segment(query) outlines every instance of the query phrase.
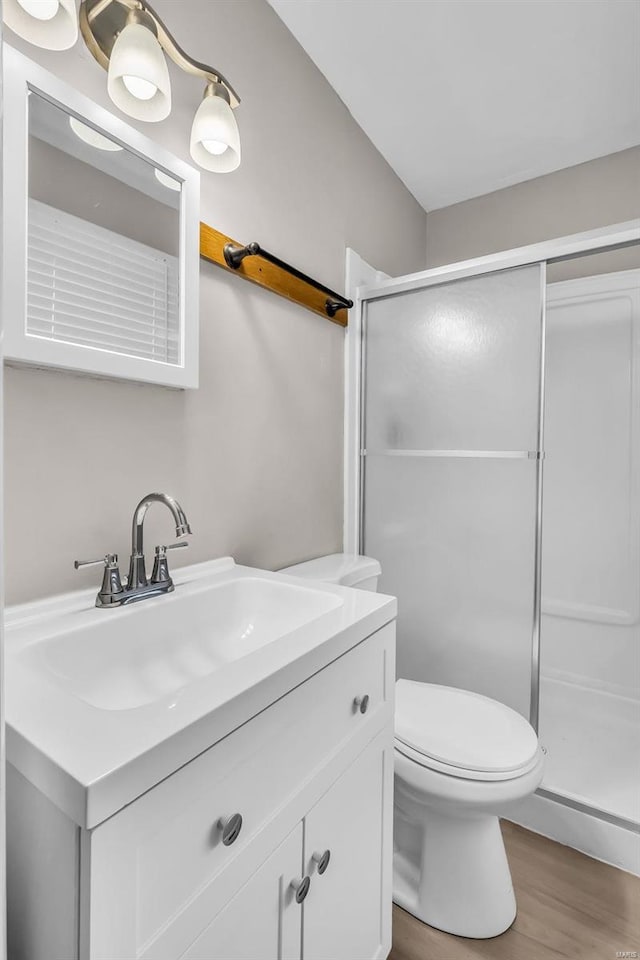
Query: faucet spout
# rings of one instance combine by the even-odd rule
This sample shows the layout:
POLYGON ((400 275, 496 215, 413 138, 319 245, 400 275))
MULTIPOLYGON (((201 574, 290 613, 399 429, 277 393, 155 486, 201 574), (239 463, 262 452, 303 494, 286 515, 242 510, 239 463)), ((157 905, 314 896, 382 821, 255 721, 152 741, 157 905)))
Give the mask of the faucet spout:
POLYGON ((135 508, 132 525, 132 544, 127 591, 133 590, 147 585, 144 552, 144 522, 149 506, 155 502, 164 504, 171 512, 175 525, 177 538, 191 534, 191 529, 185 513, 179 503, 172 497, 166 494, 158 493, 152 493, 145 495, 135 508))

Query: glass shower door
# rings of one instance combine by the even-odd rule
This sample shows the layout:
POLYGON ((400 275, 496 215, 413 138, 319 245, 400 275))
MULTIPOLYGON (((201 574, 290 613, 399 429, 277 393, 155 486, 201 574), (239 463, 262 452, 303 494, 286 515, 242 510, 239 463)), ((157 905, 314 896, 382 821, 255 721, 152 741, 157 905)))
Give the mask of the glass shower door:
POLYGON ((361 549, 382 562, 381 590, 398 596, 398 676, 469 689, 504 702, 528 717, 537 707, 537 655, 539 620, 539 499, 541 480, 541 396, 544 311, 544 266, 533 265, 400 293, 367 303, 364 330, 364 358, 361 549))

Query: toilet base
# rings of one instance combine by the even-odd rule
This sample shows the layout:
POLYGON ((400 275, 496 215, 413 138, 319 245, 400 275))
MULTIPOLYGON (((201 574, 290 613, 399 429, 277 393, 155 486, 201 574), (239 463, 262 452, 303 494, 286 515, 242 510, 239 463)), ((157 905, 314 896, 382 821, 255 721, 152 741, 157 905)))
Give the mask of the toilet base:
POLYGON ((483 814, 475 816, 452 816, 430 808, 422 824, 407 822, 406 816, 396 817, 394 860, 393 898, 396 903, 426 924, 454 935, 478 939, 492 938, 506 932, 516 917, 516 903, 499 821, 496 816, 483 814))

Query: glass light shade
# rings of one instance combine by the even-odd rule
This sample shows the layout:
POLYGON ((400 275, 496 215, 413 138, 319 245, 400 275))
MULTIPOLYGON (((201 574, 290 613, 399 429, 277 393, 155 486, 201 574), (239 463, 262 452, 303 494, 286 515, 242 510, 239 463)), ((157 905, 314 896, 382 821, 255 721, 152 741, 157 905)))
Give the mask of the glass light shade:
POLYGON ((29 15, 41 20, 50 20, 55 16, 59 9, 59 4, 58 0, 17 0, 20 5, 29 15))
POLYGON ((121 145, 100 133, 90 126, 77 119, 76 117, 70 116, 69 123, 71 128, 78 138, 93 147, 101 150, 113 152, 121 151, 123 149, 121 145))
POLYGON ((75 44, 78 34, 78 23, 75 0, 4 0, 2 7, 4 22, 14 33, 38 47, 59 51, 69 49, 75 44))
POLYGON ((202 168, 215 172, 231 172, 239 166, 241 158, 240 138, 235 116, 229 104, 220 96, 206 94, 195 115, 191 133, 190 153, 193 159, 202 168))
POLYGON ((164 54, 155 36, 146 26, 133 22, 126 25, 115 41, 111 54, 108 73, 108 92, 115 105, 126 114, 138 120, 153 122, 164 120, 171 111, 171 90, 168 69, 164 54))
POLYGON ((155 176, 159 183, 171 190, 178 192, 180 192, 182 188, 181 182, 170 176, 159 169, 155 167, 154 172, 155 176))

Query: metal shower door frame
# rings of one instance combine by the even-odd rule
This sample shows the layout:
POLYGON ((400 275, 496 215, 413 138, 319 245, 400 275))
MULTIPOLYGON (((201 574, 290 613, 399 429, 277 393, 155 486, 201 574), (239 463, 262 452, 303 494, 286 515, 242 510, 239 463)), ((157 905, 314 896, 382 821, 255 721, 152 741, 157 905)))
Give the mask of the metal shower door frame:
MULTIPOLYGON (((346 388, 349 399, 356 397, 359 416, 352 447, 346 452, 347 460, 346 469, 359 492, 356 503, 352 497, 345 499, 345 549, 362 552, 364 519, 365 483, 363 464, 366 454, 362 440, 365 435, 366 341, 367 307, 369 302, 461 279, 499 272, 521 266, 540 264, 542 281, 546 283, 546 265, 606 251, 640 245, 640 218, 622 223, 440 267, 358 288, 355 306, 351 320, 359 341, 359 376, 348 380, 346 388)), ((531 722, 537 732, 539 719, 539 701, 542 555, 543 457, 538 455, 536 482, 536 529, 534 566, 535 572, 531 660, 531 722)), ((615 825, 638 832, 638 825, 552 791, 542 789, 537 792, 548 799, 615 825)), ((543 289, 541 318, 542 328, 539 391, 538 452, 544 451, 545 348, 546 332, 546 291, 543 289)))
POLYGON ((464 456, 529 457, 537 460, 536 486, 533 609, 532 620, 530 722, 537 732, 539 720, 542 548, 542 518, 543 496, 546 304, 546 268, 548 264, 640 244, 640 219, 607 227, 431 269, 358 289, 353 321, 360 338, 360 362, 358 382, 348 384, 348 391, 357 390, 359 419, 355 449, 349 450, 350 468, 356 474, 359 493, 356 504, 346 500, 346 511, 355 510, 355 516, 345 516, 345 530, 353 530, 357 524, 357 542, 346 542, 344 548, 364 552, 364 516, 366 497, 364 461, 367 453, 362 439, 366 436, 366 405, 367 306, 372 302, 464 279, 502 272, 525 266, 539 265, 541 284, 541 325, 538 402, 537 450, 512 452, 492 451, 420 451, 424 456, 464 456))
MULTIPOLYGON (((541 575, 542 519, 544 399, 545 321, 546 262, 535 263, 539 268, 540 291, 540 353, 538 361, 538 378, 536 450, 405 450, 383 451, 386 456, 469 459, 524 459, 536 461, 534 532, 534 575, 532 620, 530 694, 529 699, 529 719, 537 733, 538 728, 541 619, 541 575)), ((368 451, 362 441, 366 436, 367 304, 376 300, 390 298, 374 296, 361 299, 364 306, 361 317, 359 429, 360 447, 358 453, 359 495, 358 552, 365 553, 364 535, 366 495, 366 479, 365 462, 368 451)), ((393 292, 390 296, 402 296, 409 292, 456 283, 457 280, 471 279, 475 274, 462 277, 441 279, 393 292)), ((484 271, 476 276, 508 272, 518 267, 500 267, 492 271, 484 271)))

